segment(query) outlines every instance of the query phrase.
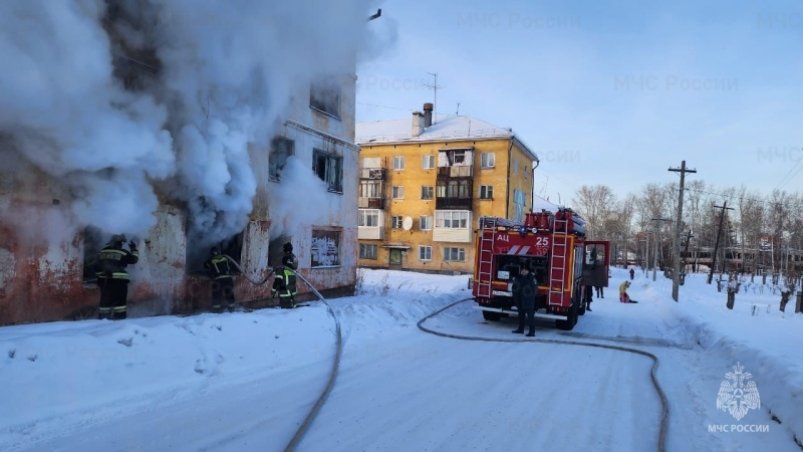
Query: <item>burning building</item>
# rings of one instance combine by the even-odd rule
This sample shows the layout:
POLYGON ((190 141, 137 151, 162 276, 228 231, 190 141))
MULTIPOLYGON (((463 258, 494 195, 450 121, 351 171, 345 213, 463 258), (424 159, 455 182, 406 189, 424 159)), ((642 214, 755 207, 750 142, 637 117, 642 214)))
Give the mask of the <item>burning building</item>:
MULTIPOLYGON (((209 307, 209 282, 200 265, 215 244, 239 262, 248 279, 261 280, 280 259, 282 243, 293 242, 301 274, 322 291, 348 292, 355 285, 357 252, 357 148, 354 144, 356 62, 365 40, 367 1, 340 5, 334 15, 314 1, 286 2, 245 1, 237 8, 216 1, 76 0, 45 5, 37 2, 0 5, 0 53, 9 68, 0 75, 0 273, 0 325, 92 316, 98 300, 93 258, 113 233, 124 233, 139 243, 141 261, 130 269, 129 312, 131 316, 194 312, 209 307)), ((269 304, 270 287, 239 278, 235 290, 238 300, 257 306, 269 304)))

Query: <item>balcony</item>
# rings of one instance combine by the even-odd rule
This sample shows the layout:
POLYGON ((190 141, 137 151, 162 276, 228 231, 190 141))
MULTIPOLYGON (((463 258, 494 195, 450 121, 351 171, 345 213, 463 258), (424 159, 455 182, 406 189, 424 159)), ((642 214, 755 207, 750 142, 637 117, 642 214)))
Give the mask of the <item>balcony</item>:
POLYGON ((379 180, 384 181, 386 178, 386 169, 382 168, 360 168, 360 179, 365 180, 379 180))
POLYGON ((384 210, 385 206, 385 198, 363 197, 358 197, 358 208, 364 208, 377 209, 384 210))
POLYGON ((372 227, 358 226, 358 239, 365 240, 384 240, 385 234, 384 236, 385 228, 380 226, 372 227))

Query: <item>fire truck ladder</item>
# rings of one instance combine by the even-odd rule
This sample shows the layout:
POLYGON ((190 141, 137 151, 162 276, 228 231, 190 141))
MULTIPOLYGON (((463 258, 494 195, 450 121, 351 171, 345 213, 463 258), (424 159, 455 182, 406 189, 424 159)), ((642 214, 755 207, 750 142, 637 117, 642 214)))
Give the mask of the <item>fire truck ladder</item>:
POLYGON ((555 218, 554 223, 554 232, 552 241, 550 262, 548 302, 549 305, 561 305, 566 277, 566 264, 568 253, 568 233, 569 235, 568 226, 569 222, 567 218, 559 219, 555 218))
POLYGON ((480 245, 477 276, 478 280, 478 295, 481 297, 486 297, 490 298, 492 293, 493 269, 493 253, 496 234, 497 222, 496 218, 487 217, 482 219, 482 227, 480 231, 480 245))

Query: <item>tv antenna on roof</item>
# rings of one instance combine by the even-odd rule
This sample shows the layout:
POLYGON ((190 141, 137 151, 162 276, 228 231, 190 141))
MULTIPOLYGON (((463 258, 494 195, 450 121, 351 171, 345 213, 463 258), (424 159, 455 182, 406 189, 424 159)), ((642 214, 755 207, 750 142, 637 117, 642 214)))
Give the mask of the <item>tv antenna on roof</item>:
POLYGON ((442 86, 437 84, 438 73, 428 72, 426 73, 433 76, 433 84, 422 84, 426 87, 432 89, 434 94, 433 107, 433 123, 436 117, 437 105, 437 92, 438 88, 442 88, 442 86))

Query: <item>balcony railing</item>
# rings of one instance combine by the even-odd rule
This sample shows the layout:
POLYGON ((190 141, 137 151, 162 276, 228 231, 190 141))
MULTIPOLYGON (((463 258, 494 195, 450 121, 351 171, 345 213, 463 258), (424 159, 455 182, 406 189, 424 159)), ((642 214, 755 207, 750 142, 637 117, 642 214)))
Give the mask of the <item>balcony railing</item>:
POLYGON ((386 176, 386 169, 382 168, 360 168, 360 179, 371 180, 385 180, 386 176))
POLYGON ((473 166, 450 166, 446 167, 438 167, 438 177, 442 178, 473 177, 473 166))
POLYGON ((467 198, 449 197, 437 197, 436 200, 436 209, 441 210, 472 210, 472 203, 473 199, 471 197, 467 198))
POLYGON ((385 198, 380 198, 358 197, 358 208, 385 209, 385 198))

